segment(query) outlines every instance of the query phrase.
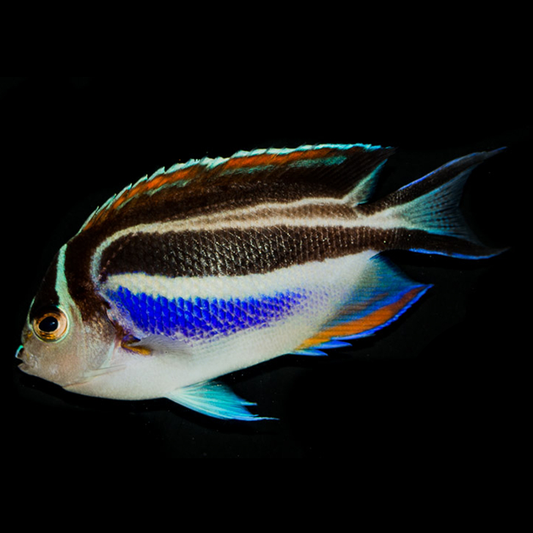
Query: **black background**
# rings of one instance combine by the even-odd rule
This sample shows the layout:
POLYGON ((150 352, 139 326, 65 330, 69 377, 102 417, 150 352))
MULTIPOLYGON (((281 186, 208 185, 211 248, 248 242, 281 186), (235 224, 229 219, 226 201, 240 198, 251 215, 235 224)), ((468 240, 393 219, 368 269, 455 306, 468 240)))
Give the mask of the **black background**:
POLYGON ((391 454, 403 458, 424 453, 432 457, 497 453, 499 443, 520 441, 526 390, 524 382, 529 346, 530 259, 531 169, 527 160, 531 149, 531 107, 519 83, 508 83, 504 92, 488 79, 472 85, 454 80, 406 85, 399 76, 374 85, 365 76, 327 75, 276 79, 267 83, 268 76, 245 77, 237 70, 218 76, 94 78, 44 77, 0 78, 1 145, 3 200, 4 323, 3 374, 8 377, 7 419, 9 441, 20 454, 36 454, 46 458, 119 457, 342 457, 368 460, 391 454), (420 302, 393 325, 370 338, 354 341, 352 350, 334 350, 324 358, 286 356, 223 378, 242 396, 258 403, 257 412, 280 420, 251 423, 213 420, 163 400, 128 402, 83 397, 19 372, 14 358, 28 306, 55 251, 75 233, 93 209, 129 183, 164 166, 194 158, 228 156, 238 150, 320 143, 368 143, 398 147, 380 177, 379 196, 418 178, 451 159, 476 151, 508 146, 508 150, 476 169, 467 184, 463 207, 468 220, 487 244, 511 248, 506 254, 484 261, 465 261, 425 255, 390 253, 391 259, 416 280, 435 285, 420 302))

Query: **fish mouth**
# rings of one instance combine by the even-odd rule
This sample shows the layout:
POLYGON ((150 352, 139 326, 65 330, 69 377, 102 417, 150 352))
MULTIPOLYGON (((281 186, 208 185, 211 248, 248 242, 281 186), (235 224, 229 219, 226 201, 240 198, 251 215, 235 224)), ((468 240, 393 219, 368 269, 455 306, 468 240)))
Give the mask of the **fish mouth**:
POLYGON ((22 362, 21 361, 18 365, 18 368, 22 371, 29 374, 30 372, 31 374, 31 366, 26 363, 22 362))
MULTIPOLYGON (((119 364, 101 368, 96 370, 91 370, 87 372, 82 376, 71 382, 63 384, 59 383, 65 390, 74 390, 79 387, 81 387, 96 378, 106 376, 112 373, 123 370, 127 366, 123 364, 119 364)), ((17 360, 19 369, 24 372, 31 375, 36 375, 35 369, 36 363, 36 357, 22 345, 20 345, 15 354, 15 359, 17 360)))
POLYGON ((25 350, 23 345, 20 345, 17 350, 15 354, 15 358, 21 360, 22 362, 25 351, 25 350))
POLYGON ((40 377, 46 379, 48 378, 41 376, 38 365, 38 358, 21 345, 17 351, 15 355, 18 365, 17 364, 18 369, 25 373, 29 375, 40 377))
POLYGON ((33 356, 25 349, 23 345, 20 345, 15 354, 15 359, 19 360, 18 361, 18 368, 26 373, 30 373, 32 366, 32 362, 33 356))

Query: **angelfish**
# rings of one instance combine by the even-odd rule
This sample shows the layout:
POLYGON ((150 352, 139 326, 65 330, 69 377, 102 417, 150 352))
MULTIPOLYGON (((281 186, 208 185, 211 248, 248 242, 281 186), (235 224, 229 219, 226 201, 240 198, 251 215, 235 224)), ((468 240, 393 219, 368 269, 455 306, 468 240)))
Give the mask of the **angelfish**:
POLYGON ((162 169, 124 189, 91 214, 78 233, 56 254, 29 309, 17 355, 22 371, 56 383, 69 391, 92 396, 129 400, 165 398, 212 417, 245 420, 263 419, 249 410, 253 404, 242 399, 215 378, 286 354, 325 355, 324 350, 350 345, 346 341, 373 334, 398 318, 431 287, 411 280, 380 253, 389 250, 405 250, 469 259, 488 258, 501 251, 484 246, 466 226, 458 208, 463 186, 472 169, 499 151, 473 153, 455 160, 377 201, 369 201, 379 172, 394 149, 360 144, 318 144, 289 148, 241 151, 228 158, 204 158, 162 169))

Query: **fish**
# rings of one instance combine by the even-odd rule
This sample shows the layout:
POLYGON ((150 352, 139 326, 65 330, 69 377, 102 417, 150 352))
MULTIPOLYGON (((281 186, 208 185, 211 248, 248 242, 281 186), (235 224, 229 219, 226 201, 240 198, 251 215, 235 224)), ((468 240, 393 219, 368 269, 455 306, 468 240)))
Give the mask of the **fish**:
POLYGON ((286 354, 323 357, 330 350, 350 346, 354 340, 376 334, 416 304, 432 285, 412 281, 383 252, 400 250, 465 259, 487 259, 504 251, 484 245, 466 224, 459 207, 464 184, 473 170, 504 148, 463 156, 379 199, 372 199, 379 173, 396 149, 366 144, 317 144, 288 148, 269 148, 238 152, 230 157, 196 159, 161 169, 128 186, 94 211, 71 239, 56 253, 30 306, 16 357, 23 372, 52 382, 76 394, 123 400, 166 398, 199 413, 221 419, 252 421, 272 419, 253 412, 255 404, 236 395, 221 377, 286 354))

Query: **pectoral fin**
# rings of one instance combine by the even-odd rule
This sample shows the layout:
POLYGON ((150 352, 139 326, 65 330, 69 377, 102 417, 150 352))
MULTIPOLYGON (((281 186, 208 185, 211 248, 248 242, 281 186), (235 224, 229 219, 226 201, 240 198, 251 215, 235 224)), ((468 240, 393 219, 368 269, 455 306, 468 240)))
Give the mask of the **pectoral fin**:
POLYGON ((190 349, 187 344, 177 339, 171 337, 167 337, 163 335, 149 335, 141 339, 133 338, 125 338, 122 342, 122 347, 130 351, 146 356, 166 354, 186 355, 190 349))

